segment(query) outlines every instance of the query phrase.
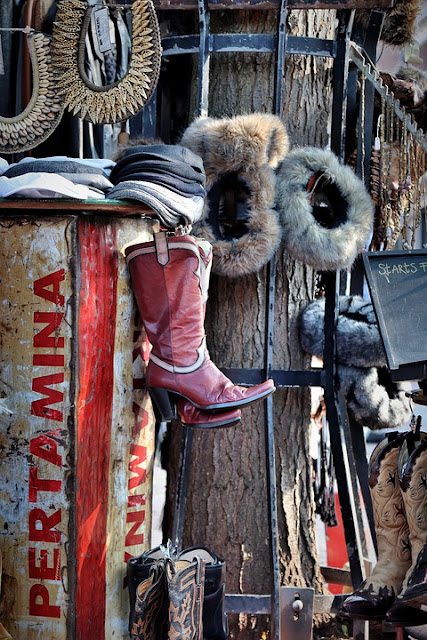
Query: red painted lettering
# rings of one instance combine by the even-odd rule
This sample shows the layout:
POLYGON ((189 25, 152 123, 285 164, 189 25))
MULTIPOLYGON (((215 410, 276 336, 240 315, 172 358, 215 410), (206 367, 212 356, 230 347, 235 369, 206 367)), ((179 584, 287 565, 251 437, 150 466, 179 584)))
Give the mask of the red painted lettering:
POLYGON ((61 491, 62 486, 62 482, 59 480, 46 479, 38 478, 38 467, 30 467, 29 480, 29 502, 37 502, 38 497, 37 495, 39 491, 52 492, 57 492, 61 491))
POLYGON ((51 366, 64 367, 65 363, 65 359, 63 354, 33 354, 33 366, 51 366))
POLYGON ((136 534, 136 532, 139 527, 145 520, 145 511, 140 511, 138 512, 128 512, 127 514, 126 521, 135 523, 130 529, 126 535, 125 542, 125 546, 140 545, 144 543, 144 534, 136 534))
POLYGON ((57 443, 47 435, 41 435, 30 440, 30 453, 53 464, 58 467, 62 467, 62 457, 58 454, 57 443))
POLYGON ((130 448, 130 454, 137 457, 129 462, 129 469, 131 473, 135 473, 136 477, 129 478, 128 485, 129 490, 134 489, 146 481, 146 470, 138 466, 147 460, 147 450, 145 446, 138 445, 132 444, 130 448))
POLYGON ((44 549, 40 550, 40 562, 38 566, 36 563, 36 548, 29 548, 29 552, 28 556, 29 560, 29 577, 35 579, 39 579, 60 580, 60 553, 58 548, 53 550, 53 566, 48 566, 48 550, 44 549))
POLYGON ((129 495, 128 498, 128 505, 127 503, 128 508, 136 507, 140 505, 145 505, 146 503, 146 498, 145 494, 140 494, 142 495, 129 495))
POLYGON ((34 294, 44 299, 54 303, 55 305, 64 306, 64 297, 60 292, 60 283, 65 280, 65 269, 61 269, 53 273, 39 279, 34 282, 34 294))
POLYGON ((44 585, 36 584, 30 588, 30 596, 29 611, 30 615, 44 617, 55 618, 59 618, 61 614, 59 606, 50 605, 49 600, 50 595, 48 590, 44 585), (41 602, 37 602, 37 599, 41 599, 41 602))
POLYGON ((61 523, 61 511, 59 510, 55 512, 49 517, 42 509, 35 508, 30 511, 29 516, 29 538, 31 541, 52 542, 59 542, 61 538, 61 532, 52 528, 61 523), (41 524, 41 528, 36 525, 41 524))
POLYGON ((64 316, 64 313, 48 312, 34 312, 34 323, 47 324, 47 326, 34 336, 33 343, 33 347, 64 348, 64 338, 62 337, 51 335, 59 328, 64 316))
POLYGON ((63 393, 60 391, 52 389, 46 385, 61 383, 64 381, 64 373, 58 373, 45 376, 42 376, 34 379, 32 385, 32 390, 38 393, 47 395, 47 398, 36 400, 31 403, 31 414, 37 416, 63 422, 63 415, 62 411, 50 408, 46 405, 62 402, 63 398, 63 393))

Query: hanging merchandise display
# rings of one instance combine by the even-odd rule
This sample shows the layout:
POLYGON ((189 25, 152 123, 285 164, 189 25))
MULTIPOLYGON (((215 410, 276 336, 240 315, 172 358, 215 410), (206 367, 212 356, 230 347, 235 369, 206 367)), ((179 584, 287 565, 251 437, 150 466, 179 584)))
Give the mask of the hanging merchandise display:
POLYGON ((236 408, 263 399, 275 391, 273 379, 252 387, 236 386, 211 362, 207 348, 204 327, 205 306, 207 299, 213 247, 208 242, 189 236, 170 236, 163 232, 154 233, 154 241, 130 246, 126 250, 126 258, 131 277, 132 286, 149 341, 152 345, 146 376, 146 384, 152 399, 164 421, 172 420, 175 414, 173 404, 175 395, 182 396, 203 411, 218 411, 236 408))
POLYGON ((198 118, 186 129, 181 139, 181 144, 189 148, 203 159, 206 175, 207 198, 205 204, 203 219, 193 230, 194 235, 205 238, 213 245, 213 272, 232 278, 259 271, 272 257, 280 242, 281 230, 277 214, 274 208, 275 178, 274 169, 289 150, 289 140, 284 124, 277 116, 257 113, 221 119, 207 118, 198 118))
POLYGON ((427 591, 425 577, 427 554, 427 486, 425 481, 427 468, 427 435, 418 428, 405 433, 390 432, 377 446, 371 456, 369 464, 369 483, 374 511, 375 528, 378 545, 378 559, 372 573, 352 595, 343 602, 341 614, 356 619, 384 619, 397 626, 427 625, 427 614, 424 608, 427 604, 427 591))
POLYGON ((363 183, 348 166, 342 165, 337 157, 331 151, 310 147, 306 147, 291 151, 284 159, 277 170, 276 187, 276 206, 283 231, 283 239, 285 248, 292 257, 319 270, 350 269, 357 256, 365 247, 371 233, 374 207, 371 199, 363 183))
MULTIPOLYGON (((226 568, 225 561, 218 557, 216 553, 204 546, 196 546, 187 548, 180 552, 175 551, 168 545, 168 554, 176 561, 192 561, 196 555, 203 560, 205 569, 203 602, 202 607, 203 637, 207 640, 228 640, 228 623, 225 611, 225 590, 226 568)), ((136 557, 129 559, 127 565, 127 576, 130 607, 129 630, 131 634, 135 623, 139 631, 143 626, 148 629, 147 619, 149 615, 146 585, 151 586, 150 576, 155 574, 158 563, 163 561, 164 557, 165 547, 159 546, 136 557), (147 610, 147 614, 140 615, 144 605, 147 610), (146 593, 147 597, 141 597, 146 593)), ((161 604, 156 603, 155 598, 151 608, 151 616, 155 610, 159 611, 167 600, 166 585, 160 581, 153 580, 153 591, 163 591, 157 595, 161 604)), ((164 615, 162 624, 167 625, 168 621, 167 615, 164 615)), ((139 636, 134 630, 134 635, 139 636)))
MULTIPOLYGON (((338 363, 359 367, 387 367, 386 356, 373 307, 370 302, 357 295, 339 297, 339 313, 336 325, 336 354, 338 363)), ((302 311, 299 318, 299 333, 301 344, 304 350, 320 359, 323 359, 325 304, 325 298, 322 297, 307 305, 302 311)))
POLYGON ((87 120, 95 124, 110 124, 125 120, 139 112, 151 97, 156 87, 160 73, 161 51, 160 33, 157 17, 151 0, 138 0, 132 4, 132 46, 128 70, 123 78, 107 86, 98 86, 90 80, 85 69, 85 39, 94 9, 84 0, 59 0, 57 13, 53 28, 52 53, 52 61, 57 77, 57 86, 68 110, 82 119, 87 120))
POLYGON ((7 154, 24 152, 38 146, 52 134, 61 120, 64 109, 63 99, 58 92, 51 64, 51 42, 49 37, 43 34, 30 31, 26 35, 32 68, 32 82, 33 88, 30 100, 22 113, 13 117, 0 116, 0 153, 7 154))

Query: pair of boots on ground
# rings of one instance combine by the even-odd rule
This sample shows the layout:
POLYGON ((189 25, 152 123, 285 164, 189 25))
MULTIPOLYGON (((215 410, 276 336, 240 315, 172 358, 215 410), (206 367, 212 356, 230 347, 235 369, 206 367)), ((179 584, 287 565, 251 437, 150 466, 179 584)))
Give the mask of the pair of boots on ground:
POLYGON ((226 640, 228 636, 228 624, 225 612, 225 562, 206 546, 190 547, 179 553, 169 542, 166 547, 162 545, 128 561, 127 571, 130 608, 129 629, 131 640, 202 640, 226 640))
POLYGON ((146 374, 146 382, 158 421, 170 421, 176 417, 176 408, 183 424, 203 428, 224 426, 234 424, 241 419, 240 407, 262 399, 273 393, 275 389, 273 380, 268 380, 259 385, 248 387, 234 385, 211 361, 206 346, 204 323, 212 258, 212 247, 209 242, 187 235, 179 236, 160 231, 154 234, 154 241, 130 246, 125 251, 133 289, 141 317, 152 348, 146 374))
POLYGON ((369 464, 369 483, 373 506, 375 528, 378 547, 378 560, 371 574, 354 593, 344 601, 341 614, 354 619, 382 619, 396 626, 409 627, 427 624, 427 434, 417 431, 403 434, 393 431, 377 445, 371 456, 369 464))

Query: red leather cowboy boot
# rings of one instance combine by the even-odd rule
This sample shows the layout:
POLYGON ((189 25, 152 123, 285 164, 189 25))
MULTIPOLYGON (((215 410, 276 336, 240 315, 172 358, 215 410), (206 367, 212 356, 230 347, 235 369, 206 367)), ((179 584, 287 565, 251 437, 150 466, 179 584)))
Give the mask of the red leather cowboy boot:
POLYGON ((187 400, 180 397, 177 401, 177 410, 180 420, 184 426, 195 428, 201 428, 205 429, 210 428, 215 428, 236 425, 241 419, 241 412, 238 408, 219 413, 215 413, 199 410, 187 400))
POLYGON ((204 327, 204 306, 206 302, 213 247, 208 242, 189 236, 168 237, 163 233, 157 233, 154 241, 126 248, 126 257, 138 306, 152 349, 146 375, 147 388, 164 420, 169 420, 173 412, 170 396, 177 395, 187 399, 196 407, 204 411, 224 411, 258 401, 273 393, 275 389, 273 379, 259 385, 247 388, 233 384, 211 361, 206 346, 204 327))

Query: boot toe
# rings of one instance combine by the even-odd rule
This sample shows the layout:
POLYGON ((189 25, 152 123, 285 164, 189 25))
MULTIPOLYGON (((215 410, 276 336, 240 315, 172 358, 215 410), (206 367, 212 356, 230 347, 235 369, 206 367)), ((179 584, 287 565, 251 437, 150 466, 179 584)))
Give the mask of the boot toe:
POLYGON ((356 591, 344 601, 340 613, 344 616, 356 619, 384 619, 388 610, 394 601, 394 591, 385 587, 376 592, 372 589, 358 590, 356 591))

